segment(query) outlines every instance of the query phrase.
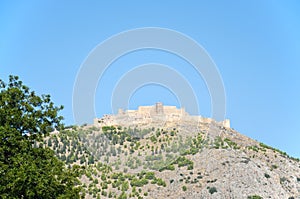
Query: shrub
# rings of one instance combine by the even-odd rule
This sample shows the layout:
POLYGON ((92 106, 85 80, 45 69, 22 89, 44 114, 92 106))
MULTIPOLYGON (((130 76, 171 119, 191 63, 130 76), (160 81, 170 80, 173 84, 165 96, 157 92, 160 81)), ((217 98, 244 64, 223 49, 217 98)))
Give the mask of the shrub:
POLYGON ((169 164, 171 165, 168 165, 159 169, 160 173, 161 172, 165 170, 171 170, 171 171, 175 170, 175 166, 173 164, 169 164))
POLYGON ((122 192, 120 196, 119 195, 118 199, 127 199, 127 196, 125 192, 122 192))
POLYGON ((107 192, 106 191, 102 191, 101 193, 103 196, 107 196, 107 192))
POLYGON ((217 192, 217 191, 216 187, 208 187, 209 193, 212 194, 216 192, 217 192))
POLYGON ((202 175, 198 175, 197 178, 198 179, 202 179, 204 177, 202 175))
POLYGON ((145 176, 146 179, 151 180, 155 178, 155 176, 154 172, 147 172, 145 176))
POLYGON ((126 181, 122 183, 122 190, 123 192, 128 190, 129 186, 128 182, 126 181))
POLYGON ((166 185, 165 181, 164 181, 160 178, 156 178, 152 180, 151 183, 152 184, 157 184, 158 186, 162 186, 166 187, 166 185))
POLYGON ((251 195, 253 196, 248 196, 247 199, 264 199, 260 196, 256 195, 251 195))
POLYGON ((137 179, 133 179, 130 184, 131 184, 131 186, 141 187, 147 184, 148 184, 148 180, 144 178, 140 179, 141 180, 137 179))
POLYGON ((184 185, 182 188, 183 191, 186 191, 187 189, 186 185, 185 187, 184 185))
POLYGON ((287 182, 287 178, 283 177, 280 178, 280 183, 283 184, 286 180, 287 182))
POLYGON ((263 175, 267 178, 270 178, 270 175, 266 173, 263 175))
POLYGON ((174 163, 174 164, 178 164, 178 167, 181 167, 193 165, 193 162, 190 160, 184 157, 181 157, 177 158, 177 159, 174 163))
POLYGON ((277 169, 279 167, 276 165, 272 165, 272 167, 271 165, 272 169, 277 169))
POLYGON ((156 142, 157 140, 155 136, 151 136, 150 139, 152 142, 156 142))

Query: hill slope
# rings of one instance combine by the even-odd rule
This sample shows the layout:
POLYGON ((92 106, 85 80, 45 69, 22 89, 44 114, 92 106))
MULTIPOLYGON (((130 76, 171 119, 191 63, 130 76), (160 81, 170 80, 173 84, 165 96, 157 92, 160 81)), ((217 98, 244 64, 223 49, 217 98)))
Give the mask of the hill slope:
POLYGON ((151 122, 141 125, 128 121, 122 125, 106 126, 102 125, 77 126, 58 132, 52 133, 49 139, 45 140, 44 144, 54 149, 58 157, 71 166, 81 165, 83 174, 80 180, 84 189, 82 193, 82 198, 223 198, 272 198, 285 199, 300 198, 300 163, 298 159, 290 157, 285 153, 249 138, 215 121, 203 122, 191 120, 176 122, 151 122))

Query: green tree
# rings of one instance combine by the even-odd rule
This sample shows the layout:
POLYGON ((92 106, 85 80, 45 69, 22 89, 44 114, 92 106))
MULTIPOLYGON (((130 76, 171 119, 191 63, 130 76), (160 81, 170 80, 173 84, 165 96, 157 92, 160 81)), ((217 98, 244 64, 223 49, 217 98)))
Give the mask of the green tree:
POLYGON ((63 163, 56 157, 53 151, 38 144, 34 147, 36 142, 40 142, 55 128, 59 129, 62 127, 61 122, 63 118, 57 114, 63 107, 56 107, 51 100, 49 95, 38 96, 20 81, 17 76, 10 76, 8 84, 6 84, 0 79, 0 180, 0 198, 79 198, 79 190, 77 176, 79 176, 79 172, 72 169, 67 169, 63 163))
POLYGON ((91 154, 88 158, 88 164, 94 164, 94 156, 92 155, 91 154))
POLYGON ((123 192, 128 190, 129 186, 129 183, 126 181, 122 183, 122 189, 121 189, 123 192))
POLYGON ((49 146, 47 147, 51 147, 52 146, 52 142, 51 139, 48 139, 47 145, 49 146))

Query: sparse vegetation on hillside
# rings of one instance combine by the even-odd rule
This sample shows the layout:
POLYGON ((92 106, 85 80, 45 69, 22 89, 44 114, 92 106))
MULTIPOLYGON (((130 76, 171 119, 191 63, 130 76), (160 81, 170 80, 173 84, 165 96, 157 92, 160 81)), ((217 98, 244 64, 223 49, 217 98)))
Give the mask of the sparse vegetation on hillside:
MULTIPOLYGON (((248 165, 251 160, 253 152, 256 154, 264 153, 271 149, 276 154, 276 150, 264 147, 260 144, 249 146, 244 146, 231 138, 217 136, 213 141, 205 137, 205 132, 194 133, 193 135, 183 137, 179 130, 169 129, 161 129, 150 127, 145 130, 136 127, 108 126, 97 127, 85 125, 86 126, 76 126, 63 130, 58 134, 52 134, 49 139, 45 140, 43 144, 53 148, 59 158, 71 166, 77 165, 81 166, 84 171, 82 177, 80 178, 84 188, 82 192, 82 197, 127 198, 143 198, 152 194, 153 186, 169 189, 168 188, 171 184, 181 186, 182 194, 188 191, 190 186, 202 187, 207 183, 207 194, 212 195, 223 190, 218 188, 218 179, 209 177, 210 173, 203 173, 198 170, 192 157, 196 156, 200 158, 203 151, 211 150, 230 151, 238 150, 249 151, 249 157, 243 157, 240 162, 248 165), (165 176, 165 172, 172 173, 169 178, 165 176), (179 170, 183 171, 179 174, 175 175, 179 170)), ((278 170, 278 163, 269 164, 270 170, 263 173, 264 179, 272 179, 272 171, 278 170)), ((280 180, 284 188, 290 182, 283 176, 280 180)), ((230 161, 223 161, 221 165, 225 168, 230 165, 230 161)), ((200 159, 196 161, 207 161, 200 159)), ((269 157, 264 155, 265 158, 269 157)))

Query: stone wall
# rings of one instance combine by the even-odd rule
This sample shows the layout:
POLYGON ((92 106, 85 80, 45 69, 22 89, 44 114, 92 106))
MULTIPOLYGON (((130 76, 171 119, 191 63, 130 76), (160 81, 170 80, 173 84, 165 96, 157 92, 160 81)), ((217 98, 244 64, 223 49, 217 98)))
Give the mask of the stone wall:
MULTIPOLYGON (((169 122, 190 121, 194 121, 204 123, 210 123, 214 120, 210 118, 204 118, 200 116, 192 116, 187 113, 183 107, 179 109, 175 106, 165 106, 160 102, 159 102, 152 106, 139 106, 137 110, 128 110, 124 111, 124 110, 120 108, 117 115, 105 115, 101 118, 96 118, 93 123, 100 126, 111 125, 119 125, 128 123, 139 124, 146 124, 155 121, 163 120, 169 122)), ((230 121, 227 119, 218 123, 223 126, 230 129, 230 121)))

